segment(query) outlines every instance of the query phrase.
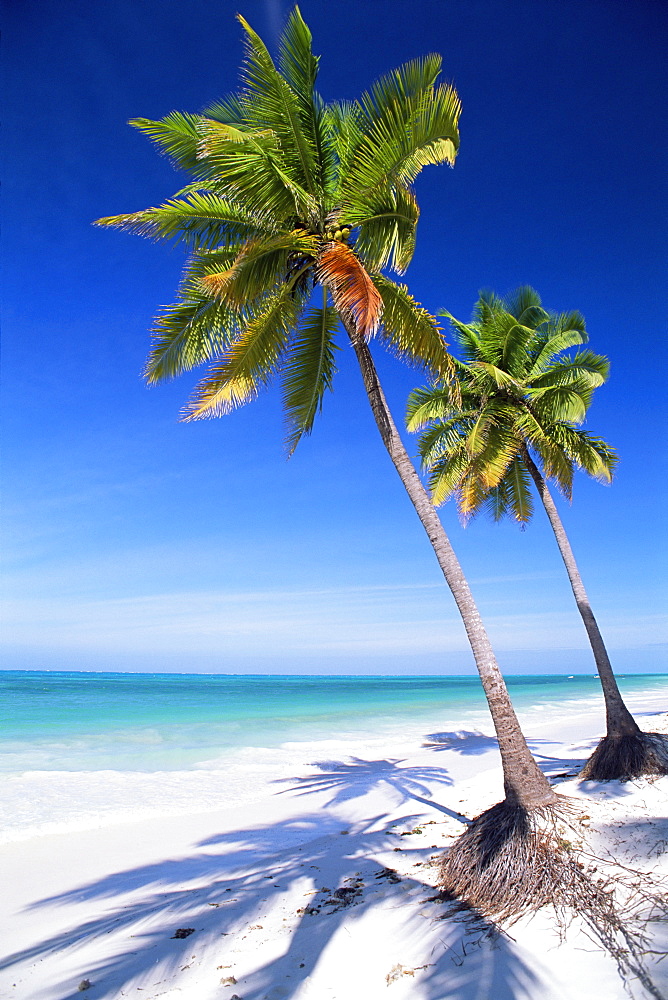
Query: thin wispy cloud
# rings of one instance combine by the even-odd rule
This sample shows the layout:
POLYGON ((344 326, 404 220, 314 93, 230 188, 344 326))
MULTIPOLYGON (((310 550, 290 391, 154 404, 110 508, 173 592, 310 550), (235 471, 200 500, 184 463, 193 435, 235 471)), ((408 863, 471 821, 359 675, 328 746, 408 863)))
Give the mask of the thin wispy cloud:
MULTIPOLYGON (((422 656, 467 650, 466 636, 455 609, 449 607, 445 594, 430 587, 390 585, 303 590, 243 592, 189 592, 95 601, 39 600, 14 601, 5 608, 5 634, 11 645, 47 649, 117 652, 121 653, 258 655, 321 654, 422 656)), ((586 649, 586 638, 575 613, 541 611, 524 614, 488 616, 485 622, 497 650, 527 650, 586 649)), ((604 631, 610 648, 643 648, 667 640, 666 620, 657 615, 632 616, 611 622, 604 631)))

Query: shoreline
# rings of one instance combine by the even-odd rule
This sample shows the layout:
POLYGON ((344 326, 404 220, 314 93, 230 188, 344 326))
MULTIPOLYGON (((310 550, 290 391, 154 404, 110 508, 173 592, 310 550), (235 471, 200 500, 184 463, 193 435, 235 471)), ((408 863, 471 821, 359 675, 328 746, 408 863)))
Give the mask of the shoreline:
MULTIPOLYGON (((219 801, 215 809, 141 818, 38 836, 0 846, 0 877, 6 888, 2 954, 15 956, 0 962, 0 997, 39 1000, 142 998, 149 1000, 330 1000, 519 1000, 586 1000, 595 995, 617 1000, 628 997, 613 961, 584 936, 577 922, 561 944, 545 911, 499 936, 490 928, 474 931, 454 919, 444 920, 435 896, 435 860, 472 817, 502 797, 500 769, 489 726, 476 733, 464 725, 423 746, 408 741, 368 758, 336 748, 327 761, 289 758, 278 780, 275 773, 244 802, 219 801)), ((602 847, 668 879, 668 778, 601 785, 560 778, 591 752, 601 731, 601 711, 584 713, 566 722, 553 711, 532 722, 526 734, 538 760, 565 794, 584 800, 602 847)), ((643 729, 668 728, 668 717, 650 703, 635 711, 643 729)), ((657 968, 666 991, 668 969, 657 968)), ((632 996, 647 996, 637 983, 632 996)))
MULTIPOLYGON (((432 777, 435 788, 442 787, 438 772, 446 770, 449 782, 466 780, 484 760, 485 769, 499 764, 496 742, 489 712, 478 708, 461 713, 461 706, 451 705, 443 712, 434 708, 411 717, 371 718, 363 735, 357 722, 348 732, 324 731, 320 739, 309 737, 280 743, 229 748, 219 757, 189 766, 154 769, 112 768, 68 769, 29 769, 0 775, 0 811, 5 818, 0 829, 0 846, 52 834, 66 834, 126 823, 130 813, 137 819, 167 819, 188 814, 201 815, 215 810, 222 799, 237 808, 267 795, 292 777, 311 774, 313 760, 355 758, 370 761, 424 756, 422 766, 427 780, 432 777), (462 732, 476 737, 465 745, 453 737, 462 732)), ((576 740, 581 727, 596 734, 590 741, 591 748, 604 733, 604 704, 599 693, 533 704, 516 711, 533 753, 548 752, 553 730, 560 741, 576 740)), ((625 702, 639 719, 655 710, 656 690, 625 694, 625 702)))

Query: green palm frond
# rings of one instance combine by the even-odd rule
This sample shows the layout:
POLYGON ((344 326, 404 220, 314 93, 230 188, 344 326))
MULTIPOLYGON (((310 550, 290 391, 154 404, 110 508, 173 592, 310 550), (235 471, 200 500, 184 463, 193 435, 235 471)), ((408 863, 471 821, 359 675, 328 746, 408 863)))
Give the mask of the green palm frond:
MULTIPOLYGON (((534 510, 533 498, 531 494, 531 478, 524 463, 520 456, 516 456, 510 464, 504 477, 496 488, 502 491, 505 508, 504 512, 520 524, 527 524, 533 516, 534 510)), ((496 520, 500 520, 497 515, 496 520)))
POLYGON ((539 330, 542 335, 527 375, 527 380, 533 380, 539 377, 550 367, 553 358, 572 347, 579 346, 587 341, 587 334, 578 328, 568 328, 552 333, 546 323, 539 330))
POLYGON ((497 389, 511 390, 515 395, 521 395, 522 384, 502 367, 498 365, 480 361, 472 361, 469 365, 468 371, 471 384, 484 385, 489 381, 497 389))
POLYGON ((407 401, 406 416, 407 429, 412 433, 421 430, 434 421, 444 422, 448 418, 453 405, 453 401, 449 383, 440 382, 433 386, 416 388, 410 394, 407 401))
POLYGON ((450 454, 466 448, 466 440, 471 428, 475 413, 456 415, 448 419, 443 419, 428 425, 418 440, 418 451, 424 469, 432 469, 438 461, 450 454))
POLYGON ((360 103, 369 117, 395 113, 398 106, 411 106, 410 102, 421 99, 424 93, 434 87, 442 69, 442 57, 436 53, 432 53, 407 62, 379 78, 372 86, 370 92, 363 96, 360 103))
POLYGON ((237 203, 258 206, 261 212, 284 220, 297 214, 309 219, 318 216, 318 204, 311 192, 305 189, 286 160, 275 121, 271 129, 243 130, 230 125, 210 121, 200 128, 199 156, 197 174, 207 186, 214 186, 237 203))
POLYGON ((593 477, 609 484, 611 480, 618 462, 617 452, 602 439, 591 435, 579 428, 573 428, 559 423, 551 433, 555 440, 563 449, 573 463, 593 477))
MULTIPOLYGON (((237 16, 245 32, 246 55, 242 77, 245 88, 243 99, 246 121, 261 128, 269 120, 279 142, 283 164, 293 180, 312 197, 318 194, 318 160, 315 146, 314 121, 310 122, 310 128, 305 132, 303 120, 304 103, 308 100, 308 94, 302 89, 298 94, 293 90, 286 79, 279 73, 264 43, 241 15, 237 16)), ((297 14, 291 18, 289 29, 289 40, 284 36, 283 54, 294 52, 293 47, 297 41, 297 14)), ((306 74, 314 77, 317 66, 312 64, 304 68, 306 74)), ((299 48, 303 55, 303 44, 299 48)))
POLYGON ((542 425, 528 409, 516 418, 516 427, 523 440, 525 447, 533 449, 543 467, 545 477, 554 480, 565 497, 570 500, 572 495, 573 463, 570 457, 555 438, 553 432, 553 427, 542 425))
POLYGON ((289 15, 279 44, 279 68, 282 76, 303 105, 303 109, 309 111, 316 83, 319 59, 312 53, 312 35, 301 15, 299 8, 295 6, 289 15))
POLYGON ((460 519, 464 525, 479 512, 489 492, 484 485, 480 477, 477 463, 473 462, 469 467, 466 474, 462 477, 455 493, 460 519))
POLYGON ((467 447, 471 455, 477 455, 483 451, 491 435, 497 432, 506 432, 508 428, 512 428, 514 423, 514 407, 507 402, 505 398, 492 397, 485 400, 484 405, 479 405, 476 409, 475 419, 473 420, 467 442, 467 447))
POLYGON ((518 377, 522 376, 526 367, 527 348, 532 338, 532 330, 528 327, 516 322, 507 330, 501 358, 502 363, 507 372, 518 377))
POLYGON ((447 310, 441 309, 437 311, 437 316, 443 316, 448 319, 454 335, 453 339, 460 346, 463 359, 466 362, 476 361, 484 359, 483 348, 480 335, 474 324, 466 324, 460 321, 447 310))
POLYGON ((604 356, 595 354, 589 350, 577 352, 573 357, 561 358, 544 367, 541 373, 533 377, 527 378, 533 387, 538 388, 573 384, 575 382, 586 385, 592 390, 603 384, 609 376, 609 360, 604 356))
POLYGON ((416 228, 420 212, 414 195, 409 189, 385 187, 376 189, 363 197, 358 195, 350 205, 343 203, 340 212, 341 220, 351 227, 359 227, 355 248, 370 270, 378 271, 388 266, 400 274, 404 272, 414 253, 416 228))
POLYGON ((307 269, 314 262, 318 247, 316 238, 307 236, 299 230, 246 242, 234 260, 226 267, 216 272, 212 268, 202 280, 208 292, 238 309, 273 291, 286 282, 290 283, 289 274, 291 267, 297 274, 300 268, 307 269))
POLYGON ((221 123, 240 126, 244 119, 244 109, 242 100, 240 95, 236 94, 230 94, 225 97, 217 100, 203 110, 203 116, 208 119, 212 119, 221 123))
POLYGON ((548 315, 542 307, 541 298, 537 291, 530 286, 521 286, 500 300, 504 309, 520 323, 527 326, 535 327, 547 319, 548 315))
POLYGON ((204 292, 201 280, 206 274, 230 263, 234 258, 234 250, 219 250, 214 253, 206 252, 193 255, 188 262, 179 289, 179 297, 176 303, 163 308, 155 319, 152 331, 152 347, 145 370, 145 377, 150 385, 178 375, 218 356, 236 335, 243 320, 237 312, 204 292))
POLYGON ((200 115, 172 112, 160 121, 141 118, 131 119, 129 124, 148 136, 171 161, 176 167, 197 174, 198 158, 199 131, 202 119, 200 115))
POLYGON ((382 275, 373 275, 373 281, 381 297, 383 306, 382 325, 379 335, 401 358, 410 363, 426 367, 436 375, 450 380, 453 371, 451 358, 441 331, 434 317, 411 297, 406 286, 394 282, 382 275))
POLYGON ((461 483, 470 466, 470 457, 462 444, 458 449, 449 452, 435 461, 428 477, 428 482, 432 501, 435 506, 440 506, 458 491, 461 483))
POLYGON ((298 321, 299 308, 285 287, 270 299, 264 310, 252 319, 233 342, 225 349, 221 360, 213 364, 207 376, 197 385, 189 402, 183 412, 182 419, 191 420, 223 415, 254 399, 262 388, 266 387, 272 378, 288 344, 290 333, 298 321))
POLYGON ((181 239, 188 244, 195 244, 199 250, 225 246, 276 231, 276 224, 269 215, 252 214, 232 202, 217 195, 205 192, 191 192, 186 197, 170 199, 162 205, 138 212, 103 218, 96 221, 96 225, 116 228, 154 239, 181 239))
POLYGON ((334 148, 337 167, 336 188, 336 199, 345 198, 345 180, 355 162, 356 155, 364 135, 365 118, 357 101, 338 101, 327 104, 323 112, 322 121, 323 133, 329 137, 330 143, 334 148))
POLYGON ((559 421, 577 424, 582 423, 586 416, 587 409, 591 401, 591 390, 586 384, 577 382, 567 385, 529 390, 526 395, 535 416, 539 417, 543 424, 551 424, 559 421))
POLYGON ((487 492, 483 499, 479 509, 475 514, 486 513, 489 518, 495 522, 499 522, 505 517, 512 516, 512 509, 509 502, 508 491, 504 480, 498 486, 491 489, 487 492))
POLYGON ((297 97, 301 127, 308 143, 315 154, 315 179, 318 190, 322 192, 330 187, 335 163, 332 135, 324 126, 325 104, 315 89, 319 60, 312 52, 312 36, 300 13, 299 8, 295 7, 289 16, 280 42, 279 67, 281 74, 297 97))
POLYGON ((476 474, 482 486, 487 490, 496 486, 503 480, 518 451, 521 444, 514 427, 505 421, 494 425, 489 428, 485 445, 475 457, 476 474))
POLYGON ((332 389, 333 378, 336 372, 334 335, 339 323, 338 314, 332 306, 313 309, 304 318, 292 343, 289 358, 283 373, 284 403, 288 428, 287 447, 289 456, 293 453, 302 436, 311 432, 316 415, 321 409, 325 391, 332 389))
POLYGON ((345 201, 353 203, 356 192, 363 197, 375 188, 389 184, 410 184, 425 165, 444 163, 453 165, 459 144, 458 122, 461 106, 454 88, 444 85, 435 86, 435 80, 440 70, 440 56, 431 56, 408 63, 377 81, 370 93, 364 94, 359 103, 362 116, 360 123, 361 135, 354 158, 342 180, 342 191, 345 201))
POLYGON ((154 322, 152 346, 145 369, 145 377, 150 385, 172 378, 219 355, 235 335, 239 318, 224 305, 209 297, 187 294, 181 301, 164 308, 154 322))

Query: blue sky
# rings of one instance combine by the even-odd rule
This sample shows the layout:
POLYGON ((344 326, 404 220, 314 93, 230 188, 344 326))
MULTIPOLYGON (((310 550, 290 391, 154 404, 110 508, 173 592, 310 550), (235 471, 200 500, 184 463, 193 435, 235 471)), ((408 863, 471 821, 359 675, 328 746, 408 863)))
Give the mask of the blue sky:
MULTIPOLYGON (((379 440, 352 358, 342 351, 338 381, 311 438, 286 462, 279 402, 272 393, 225 419, 181 425, 177 415, 197 376, 149 390, 140 379, 154 312, 173 297, 183 261, 181 250, 90 226, 94 218, 156 204, 181 186, 181 179, 126 122, 131 117, 159 118, 173 109, 196 111, 237 86, 242 44, 236 9, 272 44, 290 5, 279 0, 116 0, 113 4, 24 0, 5 12, 5 84, 3 364, 5 668, 354 673, 460 673, 474 670, 461 625, 428 543, 379 440)), ((666 233, 665 48, 668 18, 661 3, 639 0, 438 0, 303 0, 301 7, 321 56, 320 89, 326 99, 355 97, 379 75, 406 59, 437 50, 462 99, 461 150, 456 168, 426 168, 415 186, 422 209, 417 253, 405 279, 422 304, 468 318, 480 287, 503 293, 532 283, 548 308, 583 311, 594 350, 609 355, 613 373, 591 407, 587 428, 618 448, 621 466, 611 488, 578 478, 572 504, 560 508, 612 658, 618 670, 665 670, 666 505, 666 233)), ((479 520, 463 530, 448 506, 441 515, 473 588, 505 672, 589 672, 594 666, 559 557, 542 510, 527 531, 479 520)), ((375 352, 390 403, 398 420, 420 375, 375 352)))

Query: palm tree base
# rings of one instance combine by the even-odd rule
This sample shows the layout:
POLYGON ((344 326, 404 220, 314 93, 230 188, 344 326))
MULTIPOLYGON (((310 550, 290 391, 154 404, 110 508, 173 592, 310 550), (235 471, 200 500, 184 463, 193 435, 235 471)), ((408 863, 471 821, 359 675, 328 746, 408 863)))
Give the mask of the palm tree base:
POLYGON ((505 922, 517 919, 526 912, 554 902, 561 896, 576 898, 583 872, 569 851, 570 843, 558 832, 559 820, 567 820, 572 808, 567 800, 561 798, 555 803, 529 809, 515 801, 506 799, 482 813, 455 842, 441 863, 439 883, 445 897, 462 903, 487 917, 505 922))
POLYGON ((444 900, 453 902, 455 912, 503 925, 507 925, 546 906, 551 906, 558 930, 563 933, 576 915, 584 920, 593 938, 614 958, 623 978, 637 977, 654 1000, 667 1000, 656 987, 646 966, 647 926, 655 912, 668 915, 667 904, 644 874, 628 869, 624 872, 610 871, 590 854, 579 856, 578 847, 584 830, 576 821, 578 806, 575 801, 560 797, 557 802, 529 809, 508 798, 482 813, 455 842, 441 863, 439 882, 444 900))
POLYGON ((594 753, 587 762, 578 776, 582 779, 604 781, 615 780, 626 781, 646 775, 668 775, 668 736, 656 733, 639 732, 634 734, 609 735, 602 739, 594 753))

